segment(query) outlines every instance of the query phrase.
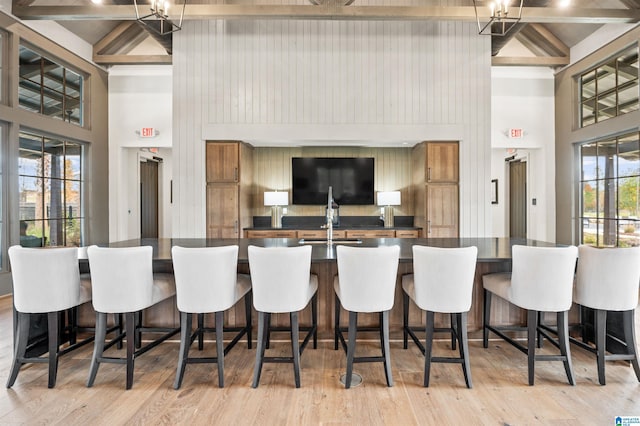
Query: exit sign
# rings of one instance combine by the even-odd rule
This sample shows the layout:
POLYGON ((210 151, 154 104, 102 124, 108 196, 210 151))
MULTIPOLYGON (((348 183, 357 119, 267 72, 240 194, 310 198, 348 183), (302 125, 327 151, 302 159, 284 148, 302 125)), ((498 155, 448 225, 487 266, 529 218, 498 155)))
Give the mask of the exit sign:
POLYGON ((145 138, 152 138, 156 136, 156 132, 154 128, 152 127, 141 127, 139 133, 140 137, 145 138))
POLYGON ((523 136, 523 129, 519 128, 513 128, 509 129, 509 138, 514 139, 521 139, 523 136))

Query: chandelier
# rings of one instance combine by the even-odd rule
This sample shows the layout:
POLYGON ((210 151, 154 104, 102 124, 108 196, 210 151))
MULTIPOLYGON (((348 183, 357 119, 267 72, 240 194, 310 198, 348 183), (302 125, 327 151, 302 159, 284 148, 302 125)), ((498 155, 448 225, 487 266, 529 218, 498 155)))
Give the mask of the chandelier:
POLYGON ((478 26, 478 33, 481 35, 488 35, 503 36, 517 23, 521 20, 523 3, 523 0, 519 0, 519 5, 510 9, 508 4, 509 0, 497 0, 489 4, 489 20, 484 26, 481 22, 481 18, 478 13, 478 0, 473 0, 475 13, 478 26))
POLYGON ((178 24, 169 18, 169 2, 160 0, 151 0, 149 13, 145 15, 140 14, 137 0, 134 0, 134 4, 136 13, 136 20, 143 25, 159 35, 165 35, 181 30, 187 0, 184 0, 180 14, 180 18, 178 24))

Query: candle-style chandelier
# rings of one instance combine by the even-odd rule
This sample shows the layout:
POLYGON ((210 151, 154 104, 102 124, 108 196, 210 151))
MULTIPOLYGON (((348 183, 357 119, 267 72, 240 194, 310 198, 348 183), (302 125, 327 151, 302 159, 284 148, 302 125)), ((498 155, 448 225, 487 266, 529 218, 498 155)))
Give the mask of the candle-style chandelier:
POLYGON ((509 8, 509 0, 497 0, 493 1, 488 4, 489 12, 489 21, 483 25, 480 20, 485 18, 481 17, 478 12, 478 0, 473 0, 475 13, 478 26, 478 33, 481 35, 490 35, 503 36, 516 24, 521 20, 523 3, 523 0, 519 0, 519 5, 509 8))
POLYGON ((169 9, 170 5, 168 1, 158 0, 151 0, 149 13, 145 15, 142 15, 139 10, 139 6, 137 0, 134 0, 134 4, 136 13, 136 20, 158 34, 163 35, 169 34, 177 31, 181 29, 186 5, 186 0, 183 2, 178 23, 169 18, 169 9))

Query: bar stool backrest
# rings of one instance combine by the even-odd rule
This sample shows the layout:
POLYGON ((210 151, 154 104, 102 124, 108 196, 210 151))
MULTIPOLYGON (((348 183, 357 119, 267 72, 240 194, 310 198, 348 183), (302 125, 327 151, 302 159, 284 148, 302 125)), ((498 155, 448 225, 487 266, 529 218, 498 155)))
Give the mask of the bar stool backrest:
POLYGON ((176 288, 176 300, 178 309, 182 312, 195 313, 215 312, 224 311, 230 308, 238 301, 236 293, 238 245, 231 246, 188 248, 177 246, 172 247, 172 255, 176 288))
POLYGON ((296 312, 305 308, 309 301, 309 288, 312 246, 288 247, 265 247, 248 246, 248 255, 253 293, 253 303, 256 310, 260 312, 275 313, 296 312))
POLYGON ((77 247, 63 248, 26 248, 19 246, 11 246, 8 251, 12 270, 13 288, 13 299, 16 311, 26 313, 39 313, 61 311, 77 306, 80 302, 80 283, 77 247))
POLYGON ((351 247, 339 245, 336 249, 337 256, 338 276, 340 287, 340 302, 346 310, 354 312, 381 312, 390 310, 393 306, 399 258, 399 246, 377 247, 351 247))
POLYGON ((640 284, 640 247, 626 248, 597 248, 580 244, 574 302, 595 309, 617 311, 623 311, 635 309, 638 304, 638 296, 640 284))
POLYGON ((513 245, 512 252, 511 302, 524 309, 549 312, 562 312, 570 309, 572 302, 572 292, 578 248, 574 246, 562 247, 541 247, 513 245))
POLYGON ((450 313, 468 312, 472 302, 472 294, 477 256, 477 247, 449 248, 443 248, 413 245, 412 249, 415 292, 415 302, 420 309, 428 311, 450 313))
POLYGON ((91 274, 92 292, 92 300, 94 308, 97 312, 108 313, 136 312, 151 306, 152 302, 153 281, 152 258, 152 246, 113 248, 106 248, 93 245, 87 249, 91 274))

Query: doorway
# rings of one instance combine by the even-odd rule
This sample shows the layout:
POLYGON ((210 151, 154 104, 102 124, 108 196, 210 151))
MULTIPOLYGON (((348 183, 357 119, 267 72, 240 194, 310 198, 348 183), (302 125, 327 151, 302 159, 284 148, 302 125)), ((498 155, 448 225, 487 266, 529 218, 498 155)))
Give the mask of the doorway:
POLYGON ((140 222, 141 238, 158 238, 158 171, 158 162, 150 160, 140 162, 140 222))
POLYGON ((511 238, 527 238, 527 169, 526 162, 521 160, 509 161, 509 225, 511 238))

